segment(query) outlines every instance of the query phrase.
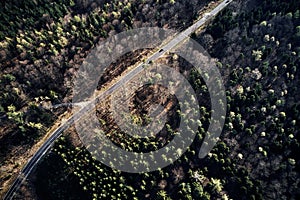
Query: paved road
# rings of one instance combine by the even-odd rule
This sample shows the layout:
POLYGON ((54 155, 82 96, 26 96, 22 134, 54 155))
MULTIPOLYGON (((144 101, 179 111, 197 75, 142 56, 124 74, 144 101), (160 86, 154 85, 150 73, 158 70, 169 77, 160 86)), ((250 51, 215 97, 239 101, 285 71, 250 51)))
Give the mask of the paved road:
POLYGON ((87 102, 79 102, 77 103, 65 103, 57 104, 52 106, 46 107, 43 108, 47 109, 56 109, 60 107, 83 107, 87 105, 89 103, 87 102))
POLYGON ((17 178, 11 186, 6 195, 3 199, 12 199, 15 193, 24 180, 25 180, 37 164, 41 159, 49 150, 53 145, 56 139, 60 137, 62 133, 66 130, 74 123, 78 120, 86 113, 94 109, 95 102, 98 102, 114 92, 118 88, 130 80, 139 73, 143 70, 143 66, 157 59, 165 53, 186 39, 191 34, 213 17, 219 12, 227 6, 227 5, 234 0, 225 0, 210 12, 205 14, 203 18, 198 21, 182 32, 177 35, 170 41, 149 57, 145 62, 140 64, 135 68, 124 76, 122 78, 93 100, 88 102, 84 102, 80 110, 69 118, 61 125, 57 129, 53 131, 51 135, 37 151, 24 167, 17 178))

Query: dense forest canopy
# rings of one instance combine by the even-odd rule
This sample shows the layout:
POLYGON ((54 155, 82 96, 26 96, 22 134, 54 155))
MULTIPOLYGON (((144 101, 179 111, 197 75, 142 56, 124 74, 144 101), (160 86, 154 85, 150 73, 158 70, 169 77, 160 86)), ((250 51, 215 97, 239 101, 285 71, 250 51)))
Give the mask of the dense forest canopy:
MULTIPOLYGON (((168 54, 157 61, 168 65, 184 74, 196 92, 202 118, 197 121, 186 119, 189 123, 197 123, 196 137, 189 149, 177 160, 167 167, 152 172, 136 174, 127 173, 109 168, 95 159, 81 143, 73 126, 66 131, 19 190, 17 196, 21 198, 52 199, 276 199, 300 199, 299 171, 300 167, 299 154, 300 107, 299 103, 300 13, 300 2, 296 0, 235 0, 200 31, 192 35, 193 39, 203 46, 215 61, 216 65, 221 73, 226 91, 227 105, 227 113, 222 133, 214 149, 203 159, 198 158, 199 145, 203 142, 212 113, 207 86, 200 74, 184 59, 175 54, 168 54)), ((54 127, 66 116, 70 115, 70 110, 64 107, 50 108, 54 105, 71 102, 73 81, 82 62, 93 48, 101 41, 120 32, 141 27, 161 27, 182 31, 203 15, 202 8, 211 9, 217 2, 193 0, 129 0, 121 1, 95 0, 27 0, 21 1, 0 1, 0 61, 1 65, 0 80, 0 170, 0 192, 2 197, 30 155, 29 151, 54 127)), ((102 102, 96 108, 99 120, 105 128, 105 135, 121 147, 128 150, 148 151, 160 148, 173 139, 182 114, 176 98, 157 86, 148 86, 135 93, 131 100, 137 105, 131 107, 134 121, 142 124, 147 120, 146 113, 150 102, 155 102, 169 108, 168 114, 169 120, 157 138, 141 140, 127 136, 115 125, 108 109, 110 103, 102 102), (163 100, 156 95, 160 91, 167 97, 163 100)), ((152 51, 147 49, 129 53, 107 68, 105 75, 99 82, 100 87, 111 82, 116 77, 122 76, 130 66, 142 61, 152 51)), ((163 155, 163 159, 170 159, 163 155)))

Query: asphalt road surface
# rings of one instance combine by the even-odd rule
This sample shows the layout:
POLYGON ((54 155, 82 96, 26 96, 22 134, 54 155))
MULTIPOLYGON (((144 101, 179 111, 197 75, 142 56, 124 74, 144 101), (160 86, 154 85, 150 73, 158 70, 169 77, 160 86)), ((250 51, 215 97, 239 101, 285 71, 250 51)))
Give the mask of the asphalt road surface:
POLYGON ((166 44, 157 51, 150 56, 145 62, 140 64, 135 68, 122 77, 122 78, 102 93, 97 96, 94 100, 84 103, 81 108, 78 112, 74 114, 55 130, 53 131, 51 135, 43 144, 37 151, 24 167, 17 178, 11 186, 3 199, 13 199, 15 193, 24 180, 25 180, 37 164, 41 159, 50 149, 53 145, 56 139, 60 137, 62 133, 70 127, 74 123, 78 120, 86 113, 94 109, 95 102, 100 101, 114 92, 114 91, 127 82, 143 70, 144 65, 154 61, 171 49, 182 42, 187 38, 200 27, 204 24, 209 20, 215 16, 231 2, 234 0, 225 0, 216 7, 211 12, 205 13, 204 17, 177 35, 166 44))

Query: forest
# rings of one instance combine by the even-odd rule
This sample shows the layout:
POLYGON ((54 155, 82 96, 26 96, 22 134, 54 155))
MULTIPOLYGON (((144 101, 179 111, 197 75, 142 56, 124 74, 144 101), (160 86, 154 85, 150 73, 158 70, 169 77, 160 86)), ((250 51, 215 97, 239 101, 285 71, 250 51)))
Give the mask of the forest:
MULTIPOLYGON (((195 91, 199 105, 200 119, 196 121, 181 112, 182 108, 191 108, 187 103, 181 105, 174 95, 169 94, 166 89, 157 85, 148 85, 137 91, 129 100, 133 102, 130 109, 134 123, 142 125, 148 122, 147 113, 153 101, 167 108, 168 121, 157 136, 143 139, 128 136, 117 126, 109 109, 111 105, 107 98, 96 106, 97 117, 104 130, 103 134, 120 147, 128 151, 147 152, 162 148, 174 138, 180 120, 185 121, 187 126, 197 125, 197 130, 187 129, 196 136, 192 144, 176 161, 161 154, 163 160, 171 159, 172 164, 154 171, 134 174, 112 169, 98 161, 81 142, 74 126, 65 131, 31 174, 17 191, 15 199, 218 199, 300 199, 300 165, 299 156, 300 104, 299 77, 300 39, 300 2, 296 0, 235 0, 201 29, 190 37, 196 41, 210 54, 221 74, 226 91, 227 109, 222 133, 212 151, 204 158, 199 158, 198 153, 208 128, 212 112, 207 85, 202 77, 189 62, 174 53, 167 53, 155 62, 169 66, 183 74, 195 91)), ((23 0, 0 1, 0 61, 1 65, 0 80, 0 197, 3 197, 19 172, 37 148, 38 144, 46 139, 48 134, 73 112, 67 107, 51 107, 59 104, 72 102, 73 82, 82 63, 90 52, 100 42, 123 31, 144 27, 157 27, 173 29, 179 32, 188 27, 201 17, 206 10, 215 5, 218 1, 178 0, 126 0, 122 1, 110 0, 23 0)), ((99 82, 99 90, 110 84, 117 78, 128 72, 130 66, 143 61, 153 49, 142 49, 122 56, 117 62, 110 65, 99 82)), ((102 152, 105 159, 112 155, 102 152)), ((87 127, 86 132, 93 134, 87 127)))

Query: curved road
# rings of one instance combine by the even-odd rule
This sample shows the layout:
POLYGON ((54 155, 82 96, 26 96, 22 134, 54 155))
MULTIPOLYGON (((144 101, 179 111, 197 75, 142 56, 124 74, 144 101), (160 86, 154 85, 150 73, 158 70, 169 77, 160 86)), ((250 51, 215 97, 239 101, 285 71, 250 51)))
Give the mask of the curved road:
POLYGON ((127 82, 143 70, 143 65, 151 62, 157 59, 165 53, 186 39, 191 34, 213 17, 228 5, 228 4, 234 0, 225 0, 216 7, 211 12, 205 13, 204 17, 192 25, 188 28, 177 35, 160 49, 151 55, 145 62, 140 64, 135 68, 124 76, 118 81, 110 87, 105 91, 97 96, 94 100, 84 103, 84 104, 79 111, 66 120, 66 122, 53 131, 51 135, 37 151, 24 167, 17 178, 11 186, 3 199, 13 199, 15 193, 24 180, 25 180, 37 164, 41 159, 49 150, 53 145, 56 139, 75 122, 81 118, 84 114, 90 111, 94 108, 95 102, 100 101, 106 97, 114 92, 114 90, 118 88, 127 82))

